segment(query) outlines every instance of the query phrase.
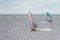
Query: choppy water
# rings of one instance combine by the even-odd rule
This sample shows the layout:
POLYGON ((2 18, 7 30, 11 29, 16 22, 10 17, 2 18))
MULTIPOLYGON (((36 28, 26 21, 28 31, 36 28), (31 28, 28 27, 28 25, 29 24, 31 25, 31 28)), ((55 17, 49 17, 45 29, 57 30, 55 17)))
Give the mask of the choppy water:
POLYGON ((37 23, 38 27, 36 28, 51 28, 55 30, 53 31, 48 32, 40 31, 34 31, 34 32, 29 29, 31 28, 30 25, 28 15, 9 15, 5 14, 7 15, 0 15, 0 40, 60 40, 60 15, 52 15, 53 21, 53 23, 41 23, 42 21, 46 21, 46 15, 33 15, 34 19, 35 17, 35 22, 37 23))

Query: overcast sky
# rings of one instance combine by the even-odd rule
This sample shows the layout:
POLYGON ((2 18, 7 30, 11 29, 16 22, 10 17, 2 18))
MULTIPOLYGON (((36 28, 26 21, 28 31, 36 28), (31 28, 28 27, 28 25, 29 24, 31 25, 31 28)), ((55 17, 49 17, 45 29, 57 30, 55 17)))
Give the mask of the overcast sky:
POLYGON ((0 14, 27 14, 30 10, 32 13, 33 14, 46 14, 44 13, 49 12, 53 14, 60 14, 60 7, 59 3, 60 5, 60 0, 0 0, 0 14))

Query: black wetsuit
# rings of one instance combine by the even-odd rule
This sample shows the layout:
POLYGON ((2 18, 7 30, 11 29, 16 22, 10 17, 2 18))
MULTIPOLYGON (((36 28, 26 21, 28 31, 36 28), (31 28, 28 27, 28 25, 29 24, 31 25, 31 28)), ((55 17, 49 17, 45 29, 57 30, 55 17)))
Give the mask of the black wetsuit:
POLYGON ((37 27, 36 23, 33 23, 33 26, 36 27, 37 27))
MULTIPOLYGON (((32 26, 36 28, 37 27, 36 23, 32 23, 34 24, 32 26)), ((36 29, 32 28, 31 27, 32 31, 36 31, 36 29)))

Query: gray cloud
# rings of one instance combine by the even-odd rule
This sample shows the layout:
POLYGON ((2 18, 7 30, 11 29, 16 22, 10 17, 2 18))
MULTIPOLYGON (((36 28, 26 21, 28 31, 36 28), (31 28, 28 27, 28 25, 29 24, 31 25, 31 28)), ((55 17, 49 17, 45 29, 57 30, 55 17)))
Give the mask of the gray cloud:
POLYGON ((39 0, 32 0, 34 1, 30 0, 0 0, 0 13, 6 14, 5 13, 9 14, 13 13, 17 14, 16 13, 20 14, 18 13, 28 13, 26 12, 31 11, 33 13, 43 13, 47 11, 49 11, 53 13, 53 12, 58 13, 60 12, 59 9, 60 11, 60 4, 59 6, 60 2, 60 1, 56 2, 51 2, 50 0, 50 3, 46 2, 47 1, 43 2, 44 0, 43 1, 39 0))

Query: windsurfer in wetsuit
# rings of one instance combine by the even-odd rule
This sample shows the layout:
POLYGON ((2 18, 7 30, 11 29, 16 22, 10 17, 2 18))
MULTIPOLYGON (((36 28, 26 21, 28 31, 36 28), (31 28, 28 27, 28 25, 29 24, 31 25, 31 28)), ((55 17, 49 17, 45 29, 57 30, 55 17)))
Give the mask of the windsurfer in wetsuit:
POLYGON ((32 31, 36 31, 36 27, 37 27, 36 23, 33 23, 32 27, 31 28, 32 31))

